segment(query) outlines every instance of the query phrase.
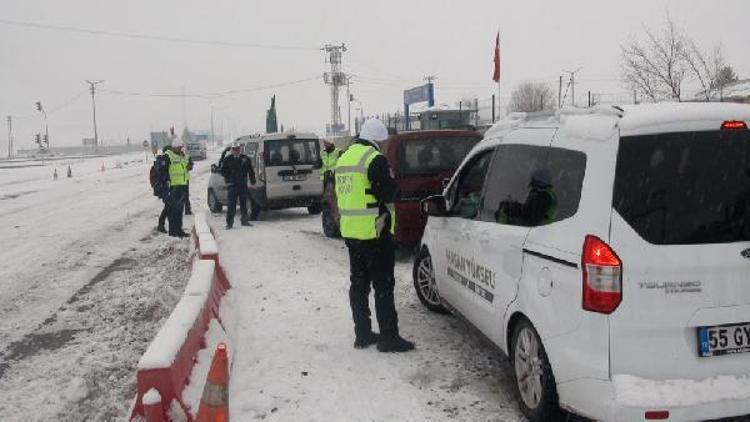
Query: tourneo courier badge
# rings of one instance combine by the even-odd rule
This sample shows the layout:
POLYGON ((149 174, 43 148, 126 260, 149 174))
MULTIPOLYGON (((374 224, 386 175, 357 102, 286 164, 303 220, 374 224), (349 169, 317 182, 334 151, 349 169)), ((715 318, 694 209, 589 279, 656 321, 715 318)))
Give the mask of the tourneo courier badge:
POLYGON ((750 259, 750 248, 749 248, 747 249, 746 249, 741 252, 741 256, 745 258, 750 259))

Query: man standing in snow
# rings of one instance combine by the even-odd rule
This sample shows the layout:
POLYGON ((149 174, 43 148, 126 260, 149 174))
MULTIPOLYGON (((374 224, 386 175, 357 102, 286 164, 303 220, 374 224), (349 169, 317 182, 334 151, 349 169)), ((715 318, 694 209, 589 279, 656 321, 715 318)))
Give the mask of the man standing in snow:
POLYGON ((166 151, 166 158, 169 177, 169 191, 167 195, 169 228, 169 235, 180 238, 189 236, 182 228, 182 223, 188 176, 187 164, 187 160, 182 153, 183 146, 180 140, 175 140, 171 148, 166 151))
POLYGON ((159 217, 158 222, 157 231, 164 233, 168 233, 165 226, 169 211, 168 193, 169 187, 169 174, 168 169, 169 165, 166 156, 166 151, 172 147, 168 146, 164 146, 161 153, 156 155, 154 164, 155 172, 154 176, 156 180, 154 182, 155 195, 159 197, 163 201, 164 205, 159 217))
MULTIPOLYGON (((255 186, 256 180, 251 161, 247 156, 241 153, 241 146, 236 143, 231 146, 231 154, 222 159, 221 172, 224 177, 226 182, 228 199, 226 219, 226 229, 231 229, 233 226, 237 203, 239 199, 241 217, 240 219, 242 226, 251 226, 247 210, 248 191, 247 187, 248 177, 251 184, 255 186)), ((254 206, 253 212, 254 216, 258 212, 254 206)))
POLYGON ((335 169, 335 177, 337 200, 340 216, 340 230, 348 248, 350 261, 350 303, 354 324, 355 338, 354 347, 359 349, 377 343, 377 349, 382 352, 404 352, 414 349, 415 345, 399 335, 397 314, 394 301, 394 287, 395 245, 393 238, 395 223, 393 204, 399 189, 391 176, 387 160, 380 152, 377 142, 385 140, 388 136, 386 127, 378 119, 369 119, 363 124, 361 132, 355 143, 345 151, 338 160, 335 169), (372 332, 369 305, 369 295, 371 282, 375 291, 375 305, 380 334, 372 332))

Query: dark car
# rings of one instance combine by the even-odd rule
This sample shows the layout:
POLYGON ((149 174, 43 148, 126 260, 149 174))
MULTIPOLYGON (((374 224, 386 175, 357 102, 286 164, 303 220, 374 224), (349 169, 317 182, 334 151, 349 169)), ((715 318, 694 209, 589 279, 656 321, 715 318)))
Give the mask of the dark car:
MULTIPOLYGON (((421 238, 427 220, 420 210, 420 201, 429 196, 441 193, 443 189, 443 180, 450 178, 469 151, 481 140, 482 136, 479 132, 463 130, 432 130, 407 132, 391 136, 381 143, 381 150, 387 158, 392 170, 392 174, 401 191, 400 198, 395 202, 396 216, 396 225, 395 236, 398 244, 407 247, 417 245, 421 238)), ((323 212, 323 227, 326 235, 331 237, 338 236, 337 214, 335 204, 335 195, 332 187, 326 190, 330 197, 324 196, 326 205, 323 212)))

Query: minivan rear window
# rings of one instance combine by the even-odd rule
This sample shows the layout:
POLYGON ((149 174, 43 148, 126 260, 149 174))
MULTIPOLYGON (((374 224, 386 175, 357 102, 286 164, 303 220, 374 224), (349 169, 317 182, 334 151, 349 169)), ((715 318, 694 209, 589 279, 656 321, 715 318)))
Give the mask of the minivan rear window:
POLYGON ((737 242, 750 240, 750 130, 688 132, 622 137, 619 147, 614 188, 613 207, 641 237, 652 244, 665 245, 681 245, 737 242))
POLYGON ((397 155, 397 163, 400 174, 407 175, 432 174, 447 171, 454 171, 475 144, 479 141, 479 137, 436 137, 421 139, 410 139, 403 141, 397 155))
POLYGON ((318 139, 280 139, 278 140, 270 140, 265 142, 265 148, 266 152, 265 161, 266 166, 313 165, 319 160, 320 152, 318 139))

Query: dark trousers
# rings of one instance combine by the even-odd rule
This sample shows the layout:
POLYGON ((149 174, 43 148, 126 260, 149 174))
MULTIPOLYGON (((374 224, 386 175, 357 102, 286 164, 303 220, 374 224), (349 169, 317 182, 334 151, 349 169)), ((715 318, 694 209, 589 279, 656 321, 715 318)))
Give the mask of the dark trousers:
POLYGON ((185 187, 185 191, 184 210, 185 214, 192 214, 190 201, 189 196, 189 181, 188 183, 185 187))
POLYGON ((163 208, 158 219, 158 227, 164 227, 169 213, 169 209, 168 194, 163 194, 165 195, 161 198, 164 204, 163 208))
POLYGON ((398 336, 398 319, 394 301, 394 286, 395 244, 389 235, 379 239, 369 240, 357 240, 347 239, 346 244, 348 248, 350 261, 350 286, 349 295, 356 336, 360 337, 368 334, 371 330, 369 300, 370 284, 375 290, 375 309, 381 337, 386 338, 392 338, 398 336))
POLYGON ((172 186, 167 196, 169 228, 169 234, 176 234, 182 232, 182 222, 183 216, 186 186, 172 186))
POLYGON ((246 183, 232 183, 227 185, 227 194, 228 198, 226 220, 228 226, 232 226, 233 224, 236 211, 237 202, 239 201, 240 211, 240 218, 241 222, 245 222, 249 221, 247 210, 248 189, 246 183))

